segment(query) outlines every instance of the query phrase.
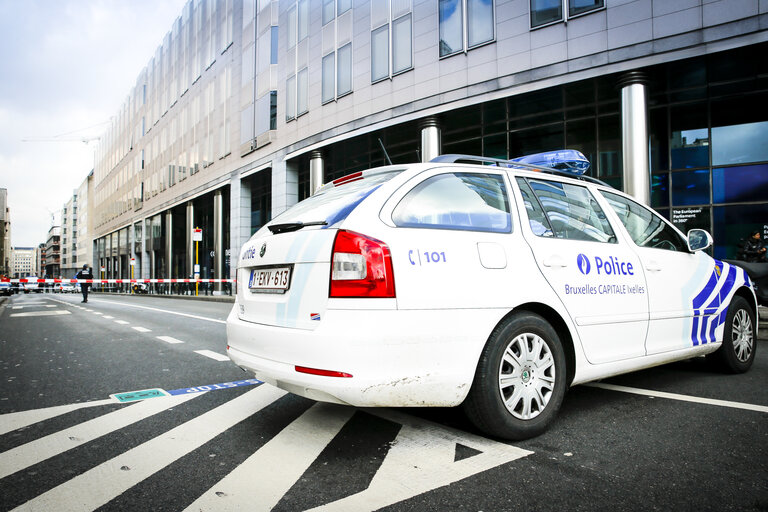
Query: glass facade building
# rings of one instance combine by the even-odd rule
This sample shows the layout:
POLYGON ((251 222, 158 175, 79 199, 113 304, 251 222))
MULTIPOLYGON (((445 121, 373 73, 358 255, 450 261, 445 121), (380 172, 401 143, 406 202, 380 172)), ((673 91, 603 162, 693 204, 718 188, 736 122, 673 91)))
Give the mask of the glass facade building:
POLYGON ((460 153, 505 158, 563 148, 580 149, 592 163, 591 174, 621 190, 639 183, 649 203, 683 231, 700 226, 714 235, 714 257, 734 258, 740 238, 758 228, 768 240, 768 77, 766 5, 729 0, 701 3, 668 2, 650 9, 645 1, 616 4, 587 0, 441 0, 190 0, 131 90, 129 98, 102 139, 93 177, 93 200, 89 202, 95 268, 105 267, 106 277, 128 277, 127 261, 135 257, 137 277, 175 278, 192 276, 196 258, 191 230, 202 228, 200 277, 231 277, 241 245, 262 225, 327 182, 346 174, 381 165, 425 161, 437 154, 460 153), (631 106, 623 93, 638 86, 643 105, 631 106), (641 121, 641 131, 629 129, 628 117, 641 121), (627 148, 639 139, 642 159, 627 148))

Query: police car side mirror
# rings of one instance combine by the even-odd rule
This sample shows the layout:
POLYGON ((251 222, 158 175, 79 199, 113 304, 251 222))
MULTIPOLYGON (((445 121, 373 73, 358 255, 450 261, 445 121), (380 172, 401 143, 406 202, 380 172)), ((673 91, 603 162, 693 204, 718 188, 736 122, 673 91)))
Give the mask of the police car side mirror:
POLYGON ((703 250, 708 248, 713 245, 713 240, 711 236, 707 231, 699 229, 693 229, 688 232, 687 240, 689 251, 692 252, 703 250))

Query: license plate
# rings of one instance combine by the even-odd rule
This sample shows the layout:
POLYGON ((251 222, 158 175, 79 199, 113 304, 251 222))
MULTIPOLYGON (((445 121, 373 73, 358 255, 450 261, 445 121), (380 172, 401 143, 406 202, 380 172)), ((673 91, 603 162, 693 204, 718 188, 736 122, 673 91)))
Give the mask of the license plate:
POLYGON ((252 292, 265 293, 283 293, 290 288, 292 267, 288 266, 286 267, 275 267, 252 269, 249 281, 249 288, 252 292))

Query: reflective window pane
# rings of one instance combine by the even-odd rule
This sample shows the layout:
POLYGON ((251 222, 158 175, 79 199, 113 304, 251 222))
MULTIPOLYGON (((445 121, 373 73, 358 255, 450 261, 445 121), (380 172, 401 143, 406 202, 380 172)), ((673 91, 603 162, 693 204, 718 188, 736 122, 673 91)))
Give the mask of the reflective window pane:
POLYGON ((376 81, 389 76, 389 44, 388 25, 385 25, 371 32, 371 80, 376 81))
POLYGON ((308 110, 308 73, 307 68, 305 68, 297 73, 297 99, 296 101, 297 115, 300 115, 308 110))
POLYGON ((406 195, 393 212, 393 220, 396 225, 403 227, 426 227, 444 229, 501 232, 511 232, 511 223, 509 203, 503 178, 498 175, 466 173, 449 173, 431 177, 418 185, 406 195))
POLYGON ((539 180, 529 180, 530 186, 544 211, 555 238, 612 243, 617 242, 614 233, 602 209, 588 190, 584 187, 562 183, 539 180))
POLYGON ((396 20, 392 23, 393 37, 393 74, 405 70, 412 68, 412 38, 411 15, 409 14, 396 20))
POLYGON ((324 25, 331 21, 335 16, 335 0, 323 0, 322 7, 322 24, 324 25))
POLYGON ((439 23, 440 45, 440 55, 441 57, 453 54, 463 50, 463 37, 462 6, 460 0, 439 0, 439 23))
POLYGON ((530 227, 532 231, 536 236, 547 237, 553 237, 554 234, 544 212, 530 187, 524 178, 516 178, 523 199, 530 227))
POLYGON ((726 168, 719 168, 713 169, 713 203, 749 202, 754 201, 768 201, 768 165, 753 165, 749 166, 726 168))
POLYGON ((674 172, 671 177, 672 183, 672 204, 676 206, 681 205, 710 204, 710 191, 709 170, 696 170, 694 171, 688 171, 674 172))
POLYGON ((347 11, 351 8, 352 0, 337 0, 337 15, 341 15, 343 13, 347 11))
POLYGON ((335 54, 332 53, 322 58, 322 85, 321 98, 323 103, 330 101, 335 99, 335 54))
POLYGON ((735 258, 739 251, 740 244, 755 230, 762 231, 764 239, 768 239, 768 204, 755 204, 753 205, 746 205, 715 207, 713 209, 714 231, 713 236, 715 243, 714 254, 716 258, 735 258))
POLYGON ((593 10, 602 8, 604 5, 604 0, 569 0, 568 4, 569 6, 569 17, 571 17, 593 10))
POLYGON ((561 0, 530 0, 531 27, 535 27, 563 19, 562 4, 561 0))
POLYGON ((292 119, 296 117, 296 76, 292 76, 287 79, 286 84, 286 120, 292 119))
POLYGON ((707 106, 703 103, 688 106, 671 108, 671 133, 670 137, 671 169, 678 169, 704 167, 709 166, 709 138, 707 126, 707 106))
POLYGON ((490 41, 494 40, 494 23, 493 0, 467 0, 468 47, 472 47, 490 41))
POLYGON ((669 194, 669 173, 665 173, 661 174, 653 174, 651 177, 651 205, 655 208, 664 207, 668 207, 670 203, 669 194))
POLYGON ((687 251, 687 244, 677 232, 657 215, 650 210, 637 203, 617 194, 601 191, 601 192, 617 215, 635 244, 641 247, 660 249, 674 251, 687 251))
POLYGON ((349 92, 352 90, 352 49, 351 42, 338 50, 337 85, 337 95, 340 96, 349 92))
POLYGON ((768 121, 726 126, 712 127, 712 153, 713 165, 725 165, 741 163, 749 163, 763 161, 768 161, 768 121))
POLYGON ((307 37, 308 33, 309 15, 309 0, 298 0, 298 41, 300 41, 307 37))

